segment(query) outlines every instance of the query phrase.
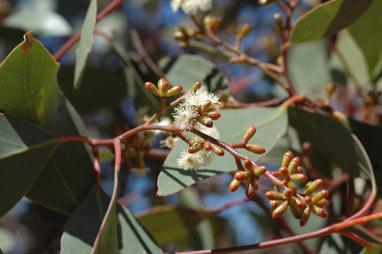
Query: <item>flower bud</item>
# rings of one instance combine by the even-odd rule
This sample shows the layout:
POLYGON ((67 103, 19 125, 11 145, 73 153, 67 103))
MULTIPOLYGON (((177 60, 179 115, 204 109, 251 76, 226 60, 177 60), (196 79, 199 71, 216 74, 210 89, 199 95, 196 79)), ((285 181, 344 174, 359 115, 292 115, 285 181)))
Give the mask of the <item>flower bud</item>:
POLYGON ((174 36, 174 39, 179 40, 184 40, 188 39, 187 31, 186 31, 184 27, 180 26, 181 27, 178 27, 173 36, 174 36))
POLYGON ((160 80, 159 78, 158 85, 159 93, 161 97, 166 97, 167 95, 167 93, 170 87, 168 82, 165 79, 161 78, 160 80))
POLYGON ((204 26, 208 29, 212 31, 217 29, 220 25, 221 23, 221 19, 217 17, 211 16, 206 16, 203 21, 204 26))
POLYGON ((289 188, 285 188, 284 193, 283 193, 286 198, 289 199, 293 196, 293 190, 289 188))
POLYGON ((264 166, 258 166, 260 167, 256 167, 254 170, 254 174, 257 176, 260 176, 264 174, 267 170, 268 169, 264 166))
POLYGON ((233 179, 231 183, 230 184, 229 189, 231 192, 235 192, 240 186, 241 185, 241 181, 236 180, 238 179, 233 179))
POLYGON ((243 24, 240 28, 236 38, 238 39, 236 40, 240 40, 246 36, 251 32, 251 27, 247 24, 243 24))
POLYGON ((294 182, 290 181, 287 183, 287 185, 288 187, 293 190, 294 193, 298 192, 297 191, 297 187, 294 182))
POLYGON ((242 140, 243 143, 247 144, 249 140, 253 137, 256 132, 256 127, 254 126, 250 126, 252 127, 249 127, 246 131, 242 140))
POLYGON ((311 210, 309 206, 307 206, 303 211, 302 216, 301 214, 300 225, 301 227, 306 225, 306 223, 307 223, 310 216, 311 210))
POLYGON ((312 146, 310 142, 304 142, 302 146, 303 150, 303 152, 304 154, 309 156, 312 155, 313 150, 312 146))
POLYGON ((319 207, 323 207, 327 205, 328 204, 328 200, 324 198, 315 203, 315 205, 319 207))
POLYGON ((271 208, 275 208, 279 206, 279 200, 271 200, 270 203, 271 208))
POLYGON ((289 151, 284 154, 281 166, 284 167, 288 167, 289 164, 293 157, 293 155, 291 151, 289 151))
POLYGON ((290 211, 291 209, 292 214, 296 219, 300 219, 301 217, 301 213, 302 213, 301 211, 302 209, 296 207, 291 204, 290 207, 290 211))
POLYGON ((300 208, 304 208, 306 206, 303 200, 301 200, 301 199, 294 196, 293 195, 290 199, 291 204, 296 207, 300 208))
POLYGON ((272 213, 272 218, 275 219, 279 218, 286 210, 289 204, 289 202, 288 201, 284 201, 282 204, 275 208, 273 212, 272 213))
POLYGON ((204 146, 203 142, 196 142, 198 143, 194 143, 191 147, 188 148, 188 152, 192 154, 193 153, 195 153, 201 150, 204 146))
POLYGON ((178 94, 183 90, 183 87, 179 85, 175 86, 168 90, 168 91, 166 95, 168 97, 178 94))
POLYGON ((254 173, 254 169, 256 165, 250 160, 246 159, 245 161, 244 159, 244 166, 249 172, 254 173))
POLYGON ((323 180, 321 179, 316 179, 315 181, 311 182, 309 182, 306 186, 306 188, 304 192, 305 195, 309 195, 316 191, 317 190, 322 187, 323 183, 323 180))
POLYGON ((207 140, 204 144, 204 148, 207 152, 208 151, 212 149, 212 146, 210 142, 208 141, 207 140))
POLYGON ((254 144, 246 144, 246 150, 250 151, 256 154, 262 154, 266 152, 265 148, 261 146, 254 144))
POLYGON ((296 173, 303 174, 304 172, 304 171, 303 167, 299 166, 298 165, 296 173))
POLYGON ((197 122, 199 122, 207 127, 211 128, 213 125, 213 121, 209 118, 205 116, 201 115, 202 116, 199 116, 197 120, 199 121, 197 122))
POLYGON ((319 201, 322 200, 322 199, 327 197, 329 193, 328 190, 324 189, 325 190, 322 190, 316 194, 312 197, 312 203, 315 204, 319 201))
POLYGON ((214 120, 215 120, 219 119, 221 115, 220 113, 215 111, 216 112, 209 112, 205 114, 206 116, 214 120))
POLYGON ((275 191, 269 191, 265 193, 265 197, 271 200, 284 200, 286 199, 282 193, 275 191))
POLYGON ((156 86, 151 82, 146 82, 145 85, 145 87, 148 91, 157 96, 160 96, 160 93, 156 86))
POLYGON ((245 192, 247 197, 250 198, 252 198, 255 194, 255 192, 258 187, 258 186, 255 180, 247 179, 246 182, 245 192))
POLYGON ((304 200, 306 204, 311 205, 312 205, 312 201, 311 196, 308 195, 304 197, 304 200))
POLYGON ((287 168, 285 167, 280 167, 279 172, 281 176, 283 179, 288 181, 290 179, 289 174, 289 172, 287 168))
POLYGON ((249 173, 245 171, 240 171, 236 173, 234 177, 236 180, 241 181, 245 180, 249 178, 249 173))
POLYGON ((288 169, 290 174, 292 174, 296 173, 297 169, 297 167, 298 167, 300 163, 300 158, 298 157, 294 157, 296 158, 293 158, 289 164, 288 169))
POLYGON ((319 216, 323 218, 326 218, 328 216, 326 211, 322 208, 315 205, 313 205, 312 208, 312 212, 319 216))
POLYGON ((290 174, 290 179, 295 182, 305 182, 307 180, 307 176, 304 174, 292 174, 291 176, 290 174))
POLYGON ((190 90, 193 92, 197 91, 201 86, 202 85, 201 82, 195 82, 192 86, 190 90))
POLYGON ((217 146, 213 144, 211 144, 212 151, 217 155, 219 156, 223 156, 224 154, 224 150, 223 150, 217 146))

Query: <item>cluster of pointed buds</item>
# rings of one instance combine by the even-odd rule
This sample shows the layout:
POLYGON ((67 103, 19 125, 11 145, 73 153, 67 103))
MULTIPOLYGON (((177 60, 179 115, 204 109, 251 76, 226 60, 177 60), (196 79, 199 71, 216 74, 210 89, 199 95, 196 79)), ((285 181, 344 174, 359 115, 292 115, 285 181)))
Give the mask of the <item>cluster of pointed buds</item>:
POLYGON ((186 28, 182 26, 178 26, 177 30, 174 32, 173 36, 175 40, 179 41, 179 46, 184 49, 187 49, 189 45, 189 41, 192 37, 193 38, 198 40, 204 37, 204 33, 201 31, 195 31, 194 29, 190 28, 186 28))
POLYGON ((147 82, 145 83, 145 87, 148 91, 157 96, 160 97, 164 98, 172 96, 180 93, 183 89, 183 87, 179 85, 173 86, 175 87, 170 87, 169 83, 164 79, 162 77, 158 82, 156 87, 152 82, 147 82))
POLYGON ((230 145, 234 148, 244 148, 248 151, 252 152, 256 154, 262 154, 266 152, 265 148, 259 145, 255 144, 248 144, 249 140, 254 136, 256 132, 256 127, 254 126, 250 126, 246 131, 243 137, 241 142, 230 145))
POLYGON ((328 191, 324 189, 313 195, 312 194, 322 187, 323 181, 320 179, 307 183, 303 194, 298 194, 295 182, 301 183, 306 181, 307 177, 304 173, 303 169, 300 165, 300 157, 293 157, 293 153, 289 151, 284 154, 282 164, 278 172, 274 172, 273 175, 277 177, 281 177, 282 181, 283 192, 279 191, 281 186, 275 186, 275 190, 266 192, 265 196, 269 199, 272 210, 272 217, 275 219, 280 217, 286 210, 289 206, 294 217, 300 220, 300 226, 304 226, 307 222, 311 213, 312 212, 317 215, 324 218, 327 217, 327 213, 323 208, 327 203, 326 197, 328 196, 328 191))
POLYGON ((233 192, 237 190, 240 186, 243 180, 244 182, 245 180, 245 191, 246 195, 248 198, 252 198, 259 187, 257 181, 260 177, 262 175, 268 170, 265 166, 260 166, 256 165, 253 161, 247 159, 243 162, 245 170, 243 171, 238 171, 234 176, 234 178, 229 187, 230 191, 233 192))

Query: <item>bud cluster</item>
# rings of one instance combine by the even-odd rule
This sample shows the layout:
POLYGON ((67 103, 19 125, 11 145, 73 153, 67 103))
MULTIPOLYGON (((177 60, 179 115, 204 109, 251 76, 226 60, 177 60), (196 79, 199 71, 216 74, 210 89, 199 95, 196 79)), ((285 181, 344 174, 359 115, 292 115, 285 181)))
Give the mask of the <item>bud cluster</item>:
POLYGON ((297 187, 295 182, 301 183, 306 181, 307 177, 304 173, 303 169, 300 165, 300 157, 293 157, 293 153, 289 151, 284 154, 281 167, 278 172, 273 172, 273 175, 282 179, 282 185, 283 191, 282 193, 279 186, 275 186, 275 190, 266 192, 265 196, 269 199, 272 210, 272 217, 275 219, 280 217, 286 210, 289 206, 294 217, 300 220, 300 225, 304 226, 307 222, 311 213, 312 212, 319 216, 324 218, 327 217, 327 213, 323 208, 327 203, 326 197, 328 196, 328 191, 324 189, 313 195, 312 194, 322 187, 323 181, 320 179, 307 183, 303 194, 297 194, 297 187))
POLYGON ((260 177, 262 175, 268 170, 265 166, 260 166, 256 165, 253 161, 247 159, 243 162, 245 170, 243 171, 238 171, 234 176, 234 178, 229 187, 230 191, 233 192, 237 190, 240 186, 242 181, 245 181, 245 191, 246 195, 248 198, 252 198, 259 187, 257 181, 260 177))
POLYGON ((175 86, 171 88, 169 84, 165 79, 161 78, 158 82, 156 87, 152 82, 146 82, 145 84, 145 88, 150 92, 155 95, 159 97, 166 98, 180 93, 183 89, 183 87, 179 85, 175 86))

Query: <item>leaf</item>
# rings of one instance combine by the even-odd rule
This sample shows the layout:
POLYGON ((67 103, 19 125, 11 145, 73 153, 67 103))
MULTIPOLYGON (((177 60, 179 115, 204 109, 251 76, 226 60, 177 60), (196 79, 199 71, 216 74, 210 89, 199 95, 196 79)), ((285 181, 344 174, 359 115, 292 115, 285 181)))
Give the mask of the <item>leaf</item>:
MULTIPOLYGON (((356 80, 359 84, 363 85, 367 85, 370 79, 367 68, 367 64, 363 55, 361 51, 350 34, 345 30, 338 34, 336 45, 336 51, 340 52, 343 56, 345 61, 356 80)), ((345 77, 345 80, 334 80, 341 84, 345 84, 354 85, 354 80, 349 77, 351 77, 348 72, 345 68, 343 63, 336 52, 331 55, 329 64, 332 70, 342 73, 345 77)), ((335 77, 332 78, 335 79, 335 77)))
POLYGON ((88 55, 92 48, 94 39, 93 34, 95 28, 97 9, 97 0, 91 0, 84 21, 81 31, 81 35, 78 48, 77 48, 75 65, 74 84, 74 89, 78 89, 80 85, 82 76, 85 69, 86 62, 88 55))
POLYGON ((369 9, 355 22, 348 28, 349 31, 352 36, 363 53, 367 63, 369 73, 371 79, 376 73, 376 68, 381 57, 382 51, 382 17, 380 14, 382 11, 382 1, 373 1, 369 9))
MULTIPOLYGON (((83 123, 75 110, 68 101, 61 96, 61 92, 56 83, 56 76, 59 66, 41 43, 34 39, 29 31, 25 36, 24 42, 17 46, 5 60, 0 67, 0 107, 7 115, 22 119, 43 128, 56 136, 69 135, 87 135, 83 123)), ((60 146, 41 173, 37 181, 29 192, 28 197, 49 208, 69 214, 87 194, 93 183, 93 168, 90 155, 84 144, 77 142, 70 142, 60 146)), ((24 167, 28 167, 32 160, 29 156, 24 162, 24 167)))
POLYGON ((151 232, 160 245, 177 242, 178 244, 181 243, 190 236, 190 231, 202 221, 202 220, 214 215, 215 213, 200 209, 196 209, 181 207, 175 207, 168 205, 164 205, 155 207, 137 217, 138 221, 147 229, 151 232))
POLYGON ((0 208, 0 216, 2 216, 8 211, 26 194, 36 181, 55 149, 57 144, 53 142, 54 136, 42 129, 36 127, 24 121, 22 121, 0 114, 0 169, 0 199, 2 200, 0 208))
MULTIPOLYGON (((379 153, 382 151, 382 128, 364 123, 348 118, 347 121, 347 125, 353 133, 357 136, 364 147, 369 157, 374 170, 377 183, 382 183, 382 158, 379 153)), ((382 191, 381 189, 377 190, 380 197, 382 195, 382 191)))
POLYGON ((372 182, 374 187, 375 180, 374 177, 374 173, 368 157, 361 143, 354 134, 350 133, 348 129, 338 121, 330 117, 316 113, 311 113, 301 109, 289 107, 289 117, 290 123, 304 139, 312 143, 313 149, 317 149, 321 153, 329 160, 330 160, 337 164, 340 168, 354 177, 357 177, 363 174, 366 174, 372 182))
POLYGON ((13 28, 17 28, 21 29, 25 31, 32 31, 37 34, 41 35, 52 36, 70 36, 72 29, 69 23, 62 16, 46 7, 45 8, 38 6, 30 6, 22 8, 13 13, 5 19, 3 25, 7 27, 13 28))
POLYGON ((82 81, 82 86, 77 89, 73 89, 73 84, 74 66, 62 66, 59 71, 58 78, 60 85, 65 95, 77 110, 81 113, 86 113, 95 112, 103 108, 115 108, 120 107, 122 100, 126 97, 127 93, 126 85, 122 73, 108 71, 102 68, 97 68, 89 66, 83 76, 82 81))
POLYGON ((226 89, 228 84, 227 79, 219 72, 214 63, 203 58, 195 55, 183 54, 176 58, 166 57, 161 59, 159 64, 162 69, 165 73, 165 77, 171 85, 182 85, 184 90, 185 91, 189 90, 194 83, 198 81, 202 82, 202 84, 208 87, 210 91, 215 91, 219 89, 226 89))
POLYGON ((378 244, 373 244, 369 247, 364 247, 364 248, 361 252, 360 254, 380 254, 382 250, 382 246, 378 244))
MULTIPOLYGON (((110 197, 102 190, 94 187, 76 210, 72 214, 66 224, 64 229, 64 233, 61 240, 61 254, 73 253, 86 254, 91 253, 93 244, 99 230, 106 210, 110 202, 110 197)), ((115 222, 118 220, 114 225, 115 230, 119 234, 114 236, 118 242, 118 249, 113 252, 105 249, 103 253, 113 254, 114 253, 126 254, 147 253, 164 253, 156 244, 150 235, 133 216, 128 209, 117 204, 115 222)))
MULTIPOLYGON (((254 154, 245 150, 239 151, 255 160, 256 160, 267 154, 274 146, 277 142, 286 132, 288 122, 287 117, 286 110, 284 106, 272 108, 257 108, 234 110, 224 110, 221 112, 222 116, 218 121, 215 121, 215 125, 220 132, 222 137, 222 141, 229 143, 239 142, 242 138, 247 128, 253 125, 257 127, 257 132, 251 142, 261 145, 266 149, 267 153, 260 155, 254 154)), ((188 147, 184 142, 179 142, 170 153, 158 178, 158 190, 157 195, 162 196, 170 195, 192 185, 196 182, 216 175, 222 173, 230 172, 236 169, 236 164, 234 158, 228 152, 222 157, 215 157, 211 163, 207 168, 200 169, 197 171, 192 170, 186 171, 178 167, 177 160, 180 153, 188 147)))
POLYGON ((300 44, 293 46, 288 49, 288 64, 291 78, 298 93, 306 95, 310 97, 315 97, 319 96, 323 98, 326 85, 332 82, 329 68, 328 67, 328 52, 327 43, 324 41, 317 41, 308 43, 300 44))
POLYGON ((291 40, 291 44, 295 44, 314 40, 318 40, 332 35, 349 26, 356 20, 370 7, 372 0, 333 0, 319 5, 301 17, 300 17, 292 31, 291 40))

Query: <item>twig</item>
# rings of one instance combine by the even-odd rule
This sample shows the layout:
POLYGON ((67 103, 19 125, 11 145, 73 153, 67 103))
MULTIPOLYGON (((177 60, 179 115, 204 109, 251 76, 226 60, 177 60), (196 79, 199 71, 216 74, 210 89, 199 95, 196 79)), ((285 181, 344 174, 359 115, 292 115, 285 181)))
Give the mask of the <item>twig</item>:
POLYGON ((137 48, 138 52, 146 63, 159 77, 164 78, 165 76, 164 72, 160 69, 160 68, 150 57, 146 51, 144 47, 140 37, 138 33, 135 29, 132 29, 131 34, 137 48))

